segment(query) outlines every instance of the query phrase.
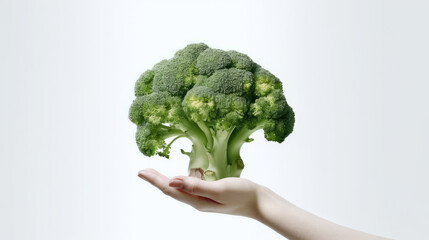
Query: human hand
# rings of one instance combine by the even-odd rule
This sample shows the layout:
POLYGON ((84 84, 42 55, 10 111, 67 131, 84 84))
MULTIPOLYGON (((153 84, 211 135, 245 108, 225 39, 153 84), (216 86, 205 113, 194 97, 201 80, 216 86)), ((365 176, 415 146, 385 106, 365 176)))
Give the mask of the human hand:
POLYGON ((172 197, 193 207, 200 211, 207 212, 213 212, 244 216, 254 218, 258 215, 258 193, 260 185, 242 178, 226 178, 211 182, 202 180, 195 177, 185 176, 178 176, 170 179, 153 169, 146 169, 139 172, 138 176, 147 181, 159 189, 165 194, 172 197))
POLYGON ((358 231, 333 223, 303 210, 292 204, 269 189, 263 186, 242 178, 226 178, 211 182, 205 181, 195 177, 184 176, 180 176, 170 179, 156 171, 152 169, 146 169, 139 172, 138 176, 142 178, 161 190, 165 194, 192 206, 198 210, 206 212, 213 212, 251 217, 270 227, 282 235, 290 239, 305 239, 309 240, 318 239, 327 239, 331 240, 335 239, 384 240, 384 238, 358 231))

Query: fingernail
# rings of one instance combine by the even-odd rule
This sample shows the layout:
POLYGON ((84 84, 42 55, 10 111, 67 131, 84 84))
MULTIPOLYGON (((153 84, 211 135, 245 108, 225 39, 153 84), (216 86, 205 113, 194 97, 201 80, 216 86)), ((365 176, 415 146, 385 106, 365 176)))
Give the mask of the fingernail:
POLYGON ((183 180, 179 179, 176 179, 172 180, 169 184, 170 187, 173 187, 177 189, 183 189, 184 185, 183 180))
POLYGON ((146 170, 142 170, 138 172, 138 176, 145 180, 147 180, 148 176, 148 172, 146 170))

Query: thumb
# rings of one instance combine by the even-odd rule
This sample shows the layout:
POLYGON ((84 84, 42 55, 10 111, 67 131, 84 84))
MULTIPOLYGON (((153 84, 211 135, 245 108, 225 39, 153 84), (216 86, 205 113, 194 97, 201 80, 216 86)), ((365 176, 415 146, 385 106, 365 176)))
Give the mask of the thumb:
POLYGON ((215 200, 222 194, 223 190, 223 184, 218 181, 208 182, 195 177, 183 176, 179 176, 171 179, 169 183, 169 186, 191 194, 200 196, 208 198, 215 200))

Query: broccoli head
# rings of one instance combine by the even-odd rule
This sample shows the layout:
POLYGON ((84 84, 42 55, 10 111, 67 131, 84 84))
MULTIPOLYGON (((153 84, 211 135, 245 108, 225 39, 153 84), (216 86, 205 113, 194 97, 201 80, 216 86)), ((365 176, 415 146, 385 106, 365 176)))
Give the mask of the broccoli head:
POLYGON ((180 151, 190 157, 189 170, 198 170, 206 180, 215 180, 227 177, 239 177, 244 166, 240 153, 240 149, 244 143, 252 141, 251 134, 262 129, 267 140, 281 143, 293 131, 294 123, 294 112, 287 102, 283 92, 282 82, 274 75, 254 62, 247 55, 234 51, 226 51, 210 48, 203 43, 189 45, 175 53, 173 58, 160 61, 151 69, 144 72, 137 80, 135 86, 135 98, 129 110, 129 119, 137 125, 136 141, 139 149, 144 155, 149 156, 157 155, 168 158, 172 143, 177 139, 183 137, 191 141, 192 147, 190 152, 180 151), (173 138, 168 144, 165 140, 173 138))

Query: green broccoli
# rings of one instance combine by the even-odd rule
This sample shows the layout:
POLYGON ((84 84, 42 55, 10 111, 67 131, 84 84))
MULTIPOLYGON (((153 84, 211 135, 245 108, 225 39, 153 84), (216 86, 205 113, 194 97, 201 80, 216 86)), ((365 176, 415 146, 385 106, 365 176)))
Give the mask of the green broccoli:
POLYGON ((281 143, 293 131, 294 121, 294 113, 283 95, 282 82, 271 73, 252 61, 247 55, 234 51, 226 51, 210 48, 203 43, 189 45, 174 54, 173 58, 159 62, 150 70, 145 71, 138 79, 135 85, 135 99, 130 107, 129 119, 137 125, 136 141, 140 151, 147 156, 159 155, 168 158, 171 146, 174 141, 183 137, 189 139, 192 143, 192 148, 190 152, 181 151, 190 158, 189 171, 198 170, 205 180, 215 180, 227 177, 239 177, 244 166, 240 153, 240 149, 244 143, 253 141, 249 136, 256 131, 262 129, 267 140, 281 143), (166 139, 171 137, 175 138, 167 144, 166 139))

